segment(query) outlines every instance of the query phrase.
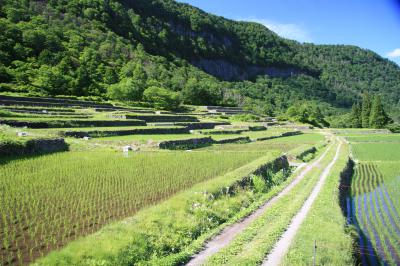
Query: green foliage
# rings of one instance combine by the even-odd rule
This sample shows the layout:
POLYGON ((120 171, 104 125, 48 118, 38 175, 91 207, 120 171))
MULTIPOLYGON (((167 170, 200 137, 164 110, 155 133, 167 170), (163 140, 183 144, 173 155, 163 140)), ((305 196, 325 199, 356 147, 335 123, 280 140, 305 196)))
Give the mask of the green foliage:
POLYGON ((112 99, 116 100, 129 101, 138 101, 142 100, 144 88, 142 83, 141 82, 131 78, 123 78, 119 83, 109 86, 108 91, 108 96, 112 99))
MULTIPOLYGON (((352 107, 351 115, 350 116, 351 121, 350 122, 350 126, 353 128, 361 128, 362 126, 362 120, 361 105, 358 103, 354 103, 352 107)), ((346 128, 346 125, 345 126, 346 128)))
POLYGON ((370 127, 375 128, 383 128, 388 124, 390 120, 385 111, 381 101, 381 97, 377 94, 374 98, 372 105, 369 123, 370 127))
POLYGON ((391 124, 386 127, 393 133, 400 133, 400 124, 398 123, 393 123, 395 124, 391 124))
POLYGON ((365 128, 369 128, 370 126, 371 105, 371 99, 369 93, 364 93, 362 99, 362 108, 361 113, 362 127, 365 128))
POLYGON ((147 87, 156 86, 181 93, 183 103, 201 105, 239 105, 260 114, 275 115, 284 113, 289 106, 302 99, 306 99, 326 103, 322 111, 328 106, 349 108, 359 97, 361 91, 374 91, 382 95, 382 100, 389 113, 400 113, 399 101, 400 97, 399 88, 400 72, 398 66, 372 52, 351 46, 338 46, 303 44, 281 38, 260 24, 227 20, 221 17, 208 14, 196 8, 170 0, 102 1, 59 0, 45 1, 5 0, 1 3, 0 18, 0 83, 13 84, 6 90, 47 95, 107 96, 113 99, 143 101, 143 92, 147 87), (285 73, 281 78, 275 72, 285 73))
POLYGON ((373 100, 371 103, 371 97, 367 92, 363 96, 362 104, 358 103, 354 103, 350 114, 340 115, 342 116, 331 117, 330 120, 332 127, 341 128, 378 128, 376 129, 383 128, 394 121, 386 114, 382 103, 380 95, 373 95, 373 100))
POLYGON ((237 114, 239 115, 234 115, 230 117, 230 120, 236 122, 256 122, 260 121, 260 117, 256 115, 252 114, 237 114))
POLYGON ((173 92, 164 88, 160 88, 154 86, 149 88, 144 91, 144 100, 148 101, 148 102, 152 103, 155 108, 170 110, 175 110, 179 107, 180 103, 180 98, 178 94, 179 93, 173 92))
POLYGON ((267 186, 266 182, 263 177, 256 175, 252 175, 252 180, 254 188, 254 192, 257 193, 263 193, 267 190, 267 186))
POLYGON ((329 124, 325 119, 324 115, 322 113, 320 108, 315 103, 307 102, 299 102, 287 109, 286 115, 291 119, 298 122, 311 124, 311 125, 319 127, 324 127, 329 126, 329 124))

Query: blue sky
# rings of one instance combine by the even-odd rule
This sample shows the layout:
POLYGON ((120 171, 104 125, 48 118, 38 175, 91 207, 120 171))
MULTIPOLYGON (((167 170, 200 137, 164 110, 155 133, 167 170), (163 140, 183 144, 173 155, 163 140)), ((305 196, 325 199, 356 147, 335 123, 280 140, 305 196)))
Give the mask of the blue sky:
POLYGON ((244 20, 260 22, 283 37, 304 42, 311 42, 319 44, 348 44, 355 45, 372 50, 383 56, 388 58, 400 65, 400 0, 180 0, 177 2, 185 2, 211 13, 236 20, 244 20))

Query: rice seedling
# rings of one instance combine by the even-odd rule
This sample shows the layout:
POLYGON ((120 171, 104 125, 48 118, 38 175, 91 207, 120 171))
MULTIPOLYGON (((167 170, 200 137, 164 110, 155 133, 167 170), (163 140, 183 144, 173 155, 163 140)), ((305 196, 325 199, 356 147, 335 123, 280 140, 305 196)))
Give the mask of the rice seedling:
POLYGON ((353 154, 357 160, 364 161, 400 161, 400 142, 396 142, 392 143, 383 142, 381 143, 352 143, 352 150, 353 154))
POLYGON ((360 254, 363 260, 373 264, 379 261, 384 264, 397 265, 400 261, 400 220, 398 212, 393 203, 392 198, 398 198, 399 194, 389 194, 386 188, 385 181, 389 178, 384 178, 374 163, 359 163, 354 174, 352 188, 352 201, 355 202, 352 212, 353 219, 352 223, 356 225, 360 233, 360 254))
POLYGON ((121 153, 96 151, 98 152, 76 152, 62 153, 27 159, 20 159, 0 164, 0 224, 2 239, 0 254, 1 261, 20 261, 27 263, 81 236, 93 233, 106 224, 132 215, 142 208, 157 203, 173 194, 194 184, 217 176, 228 171, 235 169, 263 155, 262 153, 239 154, 218 152, 165 152, 135 153, 126 158, 121 153))

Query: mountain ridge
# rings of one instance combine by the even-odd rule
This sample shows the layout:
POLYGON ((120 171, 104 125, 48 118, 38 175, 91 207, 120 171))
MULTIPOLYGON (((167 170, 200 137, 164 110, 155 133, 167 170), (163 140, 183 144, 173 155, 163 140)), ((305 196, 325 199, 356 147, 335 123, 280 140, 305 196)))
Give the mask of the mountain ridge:
POLYGON ((61 0, 41 1, 7 0, 0 4, 0 22, 5 30, 4 38, 0 39, 0 90, 5 91, 39 92, 52 95, 107 96, 114 88, 136 90, 128 100, 141 101, 143 90, 150 85, 162 86, 181 93, 185 103, 198 104, 246 105, 250 108, 262 104, 262 110, 257 111, 278 114, 297 101, 308 100, 339 107, 349 108, 352 103, 359 100, 363 91, 382 94, 388 110, 397 116, 400 112, 400 67, 369 50, 347 45, 318 45, 298 42, 282 38, 261 24, 250 22, 240 22, 209 14, 197 8, 170 0, 100 1, 61 0))

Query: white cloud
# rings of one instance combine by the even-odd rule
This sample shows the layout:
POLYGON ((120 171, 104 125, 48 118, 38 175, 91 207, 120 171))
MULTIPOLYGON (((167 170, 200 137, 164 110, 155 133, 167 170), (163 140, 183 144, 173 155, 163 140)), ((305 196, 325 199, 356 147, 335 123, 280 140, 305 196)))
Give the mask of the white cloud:
POLYGON ((396 48, 398 49, 395 49, 392 51, 388 53, 387 52, 387 57, 392 58, 400 58, 400 48, 396 48))
POLYGON ((240 19, 244 21, 256 22, 262 24, 282 37, 299 41, 300 42, 312 42, 312 39, 309 32, 301 25, 290 23, 289 24, 276 22, 274 21, 263 19, 251 18, 247 18, 249 19, 240 19))

